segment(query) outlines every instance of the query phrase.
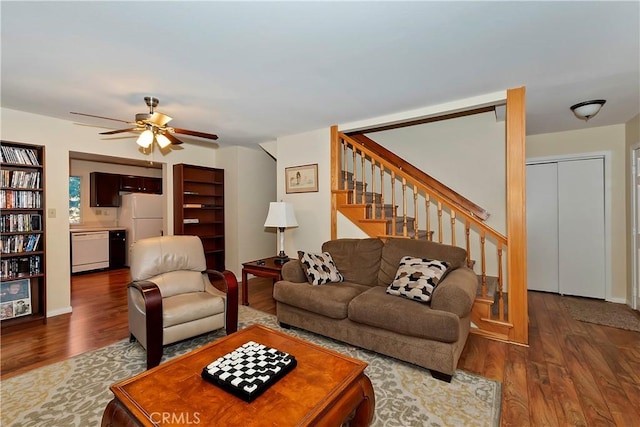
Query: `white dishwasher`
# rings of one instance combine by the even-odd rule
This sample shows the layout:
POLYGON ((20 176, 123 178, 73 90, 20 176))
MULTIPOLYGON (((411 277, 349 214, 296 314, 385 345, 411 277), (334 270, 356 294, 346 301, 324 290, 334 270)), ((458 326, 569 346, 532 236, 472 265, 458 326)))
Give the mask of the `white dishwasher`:
POLYGON ((97 231, 95 232, 74 232, 71 237, 72 265, 71 273, 100 269, 109 267, 109 231, 97 231))

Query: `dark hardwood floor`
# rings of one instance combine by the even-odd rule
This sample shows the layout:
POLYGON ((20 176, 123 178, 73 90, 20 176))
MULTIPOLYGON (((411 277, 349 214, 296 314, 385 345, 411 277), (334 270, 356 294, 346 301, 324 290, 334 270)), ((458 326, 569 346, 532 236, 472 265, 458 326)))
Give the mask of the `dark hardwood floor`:
MULTIPOLYGON (((511 345, 471 335, 458 365, 460 369, 503 382, 502 426, 638 426, 640 418, 640 333, 617 329, 573 320, 558 295, 529 292, 530 327, 530 347, 511 345)), ((126 284, 129 280, 128 269, 72 276, 72 299, 73 313, 49 318, 47 325, 36 325, 20 331, 3 331, 0 342, 1 358, 1 379, 6 378, 98 348, 128 337, 127 323, 126 284)), ((275 304, 271 296, 271 279, 254 278, 250 280, 250 303, 253 308, 275 314, 275 304)))

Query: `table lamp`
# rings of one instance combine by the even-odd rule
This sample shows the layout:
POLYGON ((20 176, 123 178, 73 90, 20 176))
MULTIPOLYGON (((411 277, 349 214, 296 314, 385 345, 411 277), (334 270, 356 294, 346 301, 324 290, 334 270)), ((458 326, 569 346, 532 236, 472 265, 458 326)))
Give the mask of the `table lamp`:
POLYGON ((274 261, 277 264, 285 264, 289 259, 284 250, 284 232, 285 228, 297 227, 298 225, 294 212, 292 204, 284 202, 270 202, 268 214, 264 226, 267 227, 277 227, 279 232, 279 252, 274 261))

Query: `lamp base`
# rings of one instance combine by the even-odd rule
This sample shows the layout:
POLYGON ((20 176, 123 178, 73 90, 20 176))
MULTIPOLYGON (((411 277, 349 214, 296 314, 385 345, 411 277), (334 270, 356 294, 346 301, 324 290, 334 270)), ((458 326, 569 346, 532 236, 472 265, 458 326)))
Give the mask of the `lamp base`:
POLYGON ((274 263, 278 265, 280 265, 284 264, 290 260, 290 259, 282 250, 274 259, 274 263))

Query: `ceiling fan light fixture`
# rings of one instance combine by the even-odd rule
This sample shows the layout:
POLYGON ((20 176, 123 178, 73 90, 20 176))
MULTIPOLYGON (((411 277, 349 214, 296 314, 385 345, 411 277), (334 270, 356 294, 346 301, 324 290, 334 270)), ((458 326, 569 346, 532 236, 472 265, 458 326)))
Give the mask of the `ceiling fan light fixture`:
POLYGON ((147 129, 141 133, 136 142, 140 147, 146 148, 150 146, 153 142, 154 138, 154 134, 151 130, 147 129))
POLYGON ((165 148, 171 144, 171 142, 164 134, 160 133, 159 132, 156 136, 156 140, 158 144, 161 148, 165 148))
POLYGON ((574 105, 570 107, 571 111, 575 114, 577 118, 587 121, 591 118, 598 114, 602 107, 606 102, 606 100, 601 99, 599 100, 594 100, 582 102, 574 105))

